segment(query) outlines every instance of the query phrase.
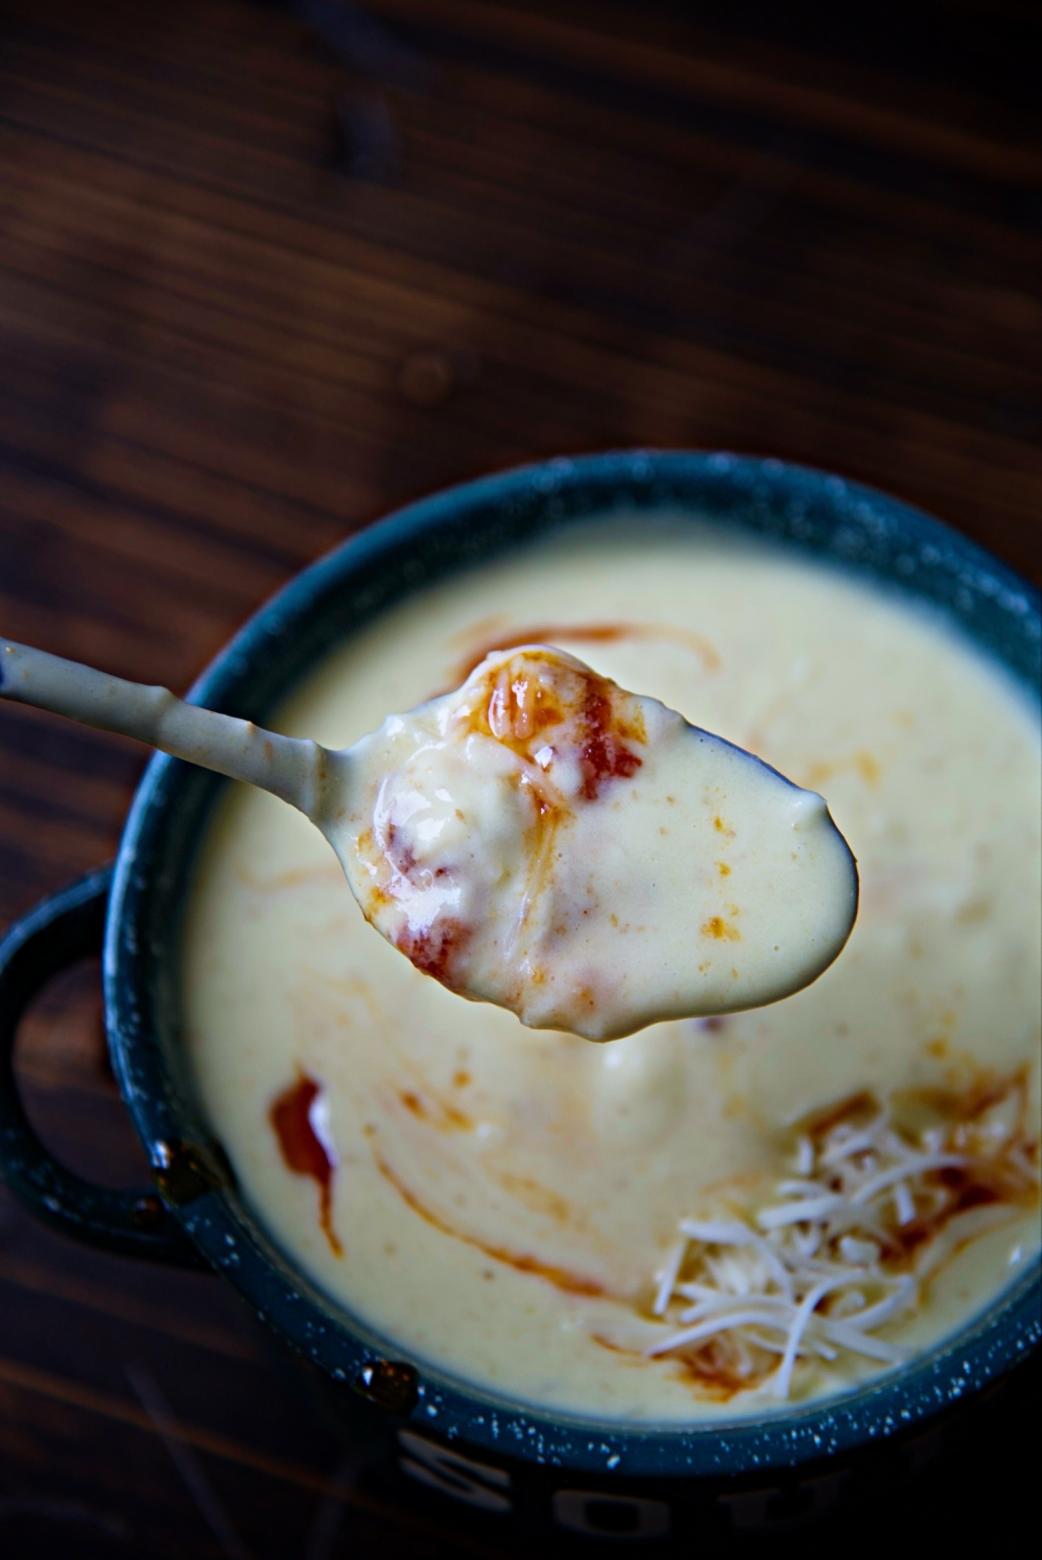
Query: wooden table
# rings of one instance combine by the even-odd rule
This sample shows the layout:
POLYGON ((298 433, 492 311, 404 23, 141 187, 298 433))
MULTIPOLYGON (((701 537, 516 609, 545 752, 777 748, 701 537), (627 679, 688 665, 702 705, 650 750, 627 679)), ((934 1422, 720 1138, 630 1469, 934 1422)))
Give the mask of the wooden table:
MULTIPOLYGON (((322 0, 298 8, 241 1, 0 0, 0 312, 5 364, 0 389, 0 622, 6 634, 183 688, 247 613, 305 562, 402 500, 479 472, 551 452, 637 444, 727 446, 829 466, 901 493, 970 532, 1037 580, 1042 489, 1042 161, 1037 84, 1039 13, 1029 4, 823 6, 815 19, 789 7, 537 0, 382 0, 360 7, 322 0)), ((257 1557, 461 1553, 464 1541, 430 1517, 358 1490, 335 1442, 224 1285, 92 1254, 43 1233, 8 1197, 0 1205, 0 1549, 6 1555, 257 1557)), ((0 709, 0 923, 113 851, 142 756, 130 746, 10 707, 0 709)), ((67 974, 40 1004, 25 1035, 23 1070, 37 1116, 77 1168, 132 1184, 142 1168, 106 1067, 94 969, 67 974)), ((1032 1486, 1017 1427, 1038 1388, 1038 1372, 1014 1391, 1001 1417, 880 1521, 932 1549, 981 1518, 981 1490, 1025 1522, 1032 1486)), ((809 1545, 833 1553, 842 1519, 809 1545)))

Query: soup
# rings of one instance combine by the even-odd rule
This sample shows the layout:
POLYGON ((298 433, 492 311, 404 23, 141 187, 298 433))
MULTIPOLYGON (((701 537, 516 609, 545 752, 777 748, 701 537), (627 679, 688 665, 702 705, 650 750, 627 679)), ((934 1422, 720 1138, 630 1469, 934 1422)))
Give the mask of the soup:
MULTIPOLYGON (((330 654, 273 720, 278 728, 340 746, 458 680, 490 648, 536 641, 556 643, 625 687, 638 688, 823 794, 860 863, 861 912, 845 951, 814 985, 773 1007, 708 1020, 667 1022, 600 1047, 557 1032, 525 1031, 511 1014, 462 1002, 375 937, 346 893, 337 860, 306 820, 262 793, 228 790, 202 847, 184 931, 185 1038, 205 1110, 256 1214, 304 1274, 405 1353, 521 1401, 619 1420, 690 1420, 739 1415, 831 1393, 937 1341, 977 1313, 1037 1249, 1040 986, 1040 759, 1037 721, 1005 676, 922 611, 780 551, 640 519, 551 540, 413 595, 330 654)), ((719 870, 728 867, 728 836, 720 832, 719 870)))
POLYGON ((595 1040, 617 1039, 659 1019, 717 1014, 766 1005, 810 984, 841 951, 858 908, 856 866, 820 795, 797 787, 759 760, 691 724, 655 700, 630 693, 557 649, 529 646, 486 656, 459 689, 404 716, 394 715, 348 753, 344 785, 334 787, 322 826, 370 923, 420 968, 457 993, 506 1007, 530 1027, 563 1030, 595 1040))

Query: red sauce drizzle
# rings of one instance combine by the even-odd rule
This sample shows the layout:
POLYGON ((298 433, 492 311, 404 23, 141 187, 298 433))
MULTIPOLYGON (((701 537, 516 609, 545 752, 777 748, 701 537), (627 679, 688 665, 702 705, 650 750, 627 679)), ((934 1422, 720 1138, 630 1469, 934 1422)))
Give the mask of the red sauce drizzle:
POLYGON ((460 984, 458 972, 454 972, 454 964, 472 935, 471 928, 451 917, 440 917, 430 926, 418 932, 407 929, 403 930, 396 940, 396 945, 421 972, 432 976, 452 991, 458 990, 460 984))
MULTIPOLYGON (((582 779, 581 794, 586 801, 596 799, 605 780, 632 777, 643 761, 626 743, 646 741, 643 717, 635 701, 609 680, 587 670, 567 667, 563 686, 557 687, 540 679, 540 662, 553 660, 549 654, 527 653, 522 664, 512 670, 509 683, 505 686, 499 673, 493 678, 489 698, 471 715, 471 728, 491 736, 520 755, 532 759, 534 746, 546 730, 573 718, 582 779)), ((540 814, 546 810, 545 799, 538 797, 540 814)))
POLYGON ((505 629, 499 636, 486 641, 466 658, 457 672, 457 682, 462 682, 489 653, 515 649, 527 644, 561 644, 573 642, 608 643, 630 638, 671 640, 694 652, 702 662, 705 671, 716 671, 720 665, 720 657, 714 646, 698 632, 660 624, 631 622, 584 624, 541 624, 518 630, 505 629))
POLYGON ((433 1106, 413 1090, 399 1090, 398 1095, 399 1101, 416 1119, 428 1123, 442 1131, 462 1131, 471 1130, 474 1125, 472 1118, 448 1101, 435 1097, 433 1106))
POLYGON ((612 703, 599 680, 590 679, 581 715, 583 737, 580 752, 580 763, 583 776, 582 795, 587 800, 595 800, 602 784, 610 778, 630 778, 642 764, 641 758, 622 743, 615 721, 612 703))
POLYGON ((417 865, 415 856, 410 846, 399 842, 397 828, 393 820, 387 823, 385 849, 387 858, 395 872, 408 880, 412 881, 417 865))
POLYGON ((375 1162, 379 1171, 398 1193, 407 1206, 431 1226, 448 1235, 519 1271, 537 1276, 565 1292, 590 1297, 604 1295, 604 1286, 598 1281, 546 1262, 530 1254, 519 1254, 484 1241, 478 1237, 457 1229, 441 1216, 425 1205, 411 1188, 404 1183, 385 1161, 378 1157, 375 1162))
POLYGON ((311 1117, 312 1107, 322 1094, 321 1084, 305 1073, 300 1073, 297 1080, 276 1097, 269 1110, 269 1120, 277 1139, 284 1162, 293 1173, 312 1177, 319 1187, 319 1217, 321 1226, 335 1255, 342 1256, 343 1249, 332 1223, 332 1182, 336 1162, 315 1130, 311 1117))

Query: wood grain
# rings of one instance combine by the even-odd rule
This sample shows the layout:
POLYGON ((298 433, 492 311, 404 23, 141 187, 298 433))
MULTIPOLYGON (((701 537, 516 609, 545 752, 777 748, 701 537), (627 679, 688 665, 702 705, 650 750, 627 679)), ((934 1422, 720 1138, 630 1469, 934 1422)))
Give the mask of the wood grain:
MULTIPOLYGON (((1042 571, 1042 152, 1036 71, 1042 26, 1035 6, 977 1, 853 7, 509 0, 377 0, 363 7, 196 0, 144 7, 129 0, 0 0, 0 473, 0 623, 5 634, 182 688, 269 592, 352 530, 407 499, 466 476, 544 454, 635 444, 719 446, 767 452, 843 471, 924 504, 1038 580, 1042 571)), ((4 1199, 0 1206, 0 1535, 6 1554, 257 1556, 508 1551, 353 1482, 338 1445, 224 1287, 198 1276, 158 1274, 62 1244, 4 1199)), ((142 756, 126 744, 17 709, 0 708, 0 923, 113 852, 142 756)), ((138 1151, 106 1069, 94 970, 88 965, 56 982, 25 1028, 23 1069, 33 1111, 79 1169, 128 1185, 141 1178, 138 1151)), ((971 1491, 996 1481, 1013 1522, 1031 1488, 1016 1428, 1038 1388, 1037 1369, 1012 1396, 1005 1417, 918 1486, 900 1511, 911 1539, 965 1538, 975 1520, 971 1491)), ((843 1513, 819 1536, 822 1554, 843 1535, 843 1513)))

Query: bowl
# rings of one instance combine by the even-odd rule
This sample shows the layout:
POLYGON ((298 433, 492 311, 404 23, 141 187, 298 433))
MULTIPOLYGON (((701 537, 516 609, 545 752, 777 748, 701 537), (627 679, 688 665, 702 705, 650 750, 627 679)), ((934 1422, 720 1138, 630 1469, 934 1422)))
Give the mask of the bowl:
MULTIPOLYGON (((933 1437, 946 1412, 999 1379, 1026 1356, 1041 1335, 1039 1266, 1036 1262, 968 1326, 920 1359, 845 1394, 763 1418, 686 1425, 620 1424, 524 1406, 401 1355, 394 1339, 354 1319, 295 1269, 242 1202, 230 1165, 202 1119, 180 1044, 176 931, 194 854, 222 781, 179 761, 157 755, 150 763, 133 803, 114 868, 92 874, 44 902, 10 930, 0 950, 0 1162, 9 1184, 38 1216, 79 1239, 142 1258, 209 1266, 231 1283, 305 1366, 346 1434, 401 1473, 498 1521, 639 1539, 702 1531, 710 1508, 738 1530, 828 1505, 835 1478, 912 1454, 908 1447, 933 1437), (97 1188, 64 1168, 37 1139, 19 1102, 11 1058, 19 1017, 38 987, 64 964, 101 947, 109 1047, 121 1092, 152 1167, 155 1189, 137 1195, 97 1188)), ((487 477, 413 504, 357 536, 303 572, 253 617, 194 686, 195 701, 260 721, 324 653, 385 608, 438 577, 617 508, 649 515, 666 508, 764 537, 930 604, 1037 697, 1042 629, 1037 593, 985 551, 915 508, 838 476, 764 459, 717 453, 627 452, 551 461, 487 477)))

